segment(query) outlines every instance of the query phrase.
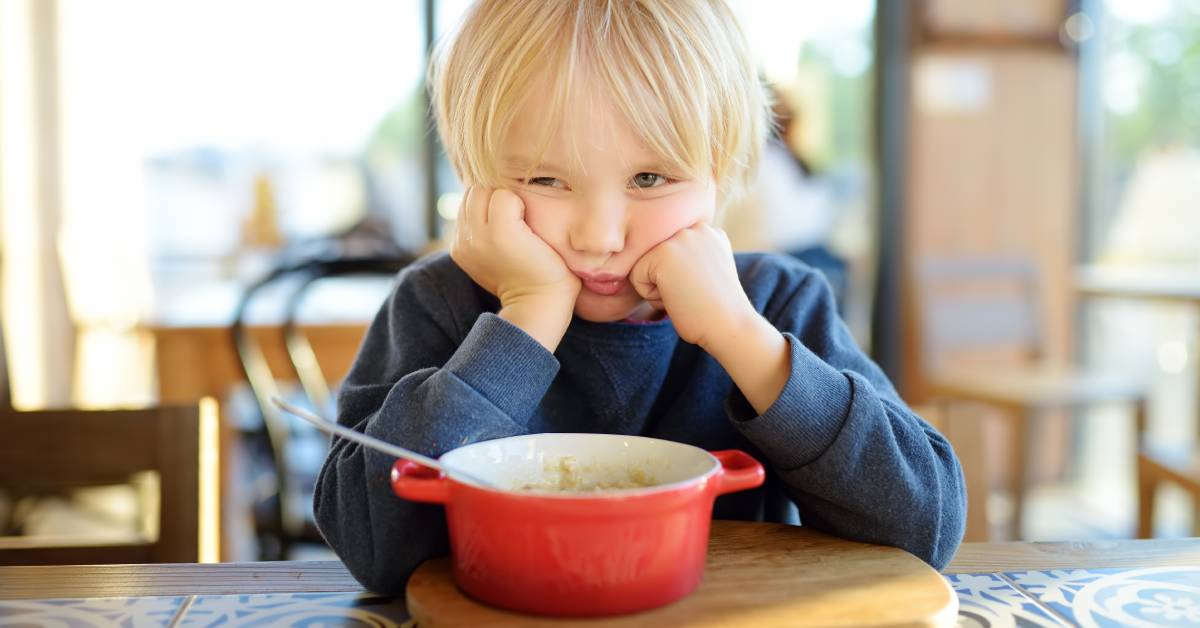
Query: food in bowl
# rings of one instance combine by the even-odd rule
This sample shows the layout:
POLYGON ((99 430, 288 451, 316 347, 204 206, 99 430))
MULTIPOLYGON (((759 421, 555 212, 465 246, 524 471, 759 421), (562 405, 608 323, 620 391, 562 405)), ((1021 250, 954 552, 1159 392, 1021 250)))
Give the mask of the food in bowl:
POLYGON ((539 482, 524 483, 513 490, 528 491, 588 492, 652 487, 659 483, 654 476, 641 468, 598 469, 594 464, 582 469, 575 456, 563 456, 554 461, 548 461, 542 466, 546 474, 539 482), (611 478, 615 476, 622 479, 596 479, 599 478, 611 478))

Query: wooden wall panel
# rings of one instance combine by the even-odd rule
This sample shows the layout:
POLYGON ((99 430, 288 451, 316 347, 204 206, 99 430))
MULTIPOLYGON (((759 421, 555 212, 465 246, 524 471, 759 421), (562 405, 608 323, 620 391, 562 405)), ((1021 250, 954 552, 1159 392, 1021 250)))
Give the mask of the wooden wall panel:
MULTIPOLYGON (((1076 151, 1076 63, 1068 53, 1043 47, 1025 49, 1006 47, 947 51, 930 48, 914 52, 908 170, 909 174, 905 238, 909 288, 913 280, 911 270, 924 258, 932 256, 972 255, 1004 255, 1032 259, 1039 269, 1048 359, 1069 359, 1073 300, 1070 274, 1075 258, 1078 170, 1076 151)), ((905 290, 907 304, 905 390, 910 399, 923 399, 919 329, 914 320, 913 290, 905 290)))
POLYGON ((1067 0, 1006 0, 1002 1, 956 0, 926 0, 922 3, 924 11, 923 23, 926 33, 934 36, 963 37, 967 36, 986 37, 994 36, 1008 38, 1016 36, 1028 38, 1043 38, 1056 36, 1060 23, 1067 10, 1067 0))

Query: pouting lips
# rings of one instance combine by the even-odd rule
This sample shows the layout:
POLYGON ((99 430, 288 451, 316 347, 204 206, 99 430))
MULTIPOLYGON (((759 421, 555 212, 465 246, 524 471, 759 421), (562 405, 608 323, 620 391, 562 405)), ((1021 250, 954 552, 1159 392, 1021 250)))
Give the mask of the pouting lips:
POLYGON ((626 279, 621 279, 600 281, 585 279, 583 282, 583 287, 588 290, 603 296, 611 296, 620 292, 627 283, 626 279))

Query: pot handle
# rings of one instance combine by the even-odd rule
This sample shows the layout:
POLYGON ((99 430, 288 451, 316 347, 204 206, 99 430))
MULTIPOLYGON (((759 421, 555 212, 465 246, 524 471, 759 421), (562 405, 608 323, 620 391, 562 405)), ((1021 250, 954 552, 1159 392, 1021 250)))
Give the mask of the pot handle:
POLYGON ((740 450, 723 450, 710 452, 721 463, 721 469, 717 476, 717 495, 721 495, 757 487, 763 484, 765 477, 765 471, 761 464, 750 455, 740 450))
POLYGON ((402 498, 418 502, 445 504, 449 501, 449 483, 445 475, 438 471, 408 460, 396 460, 391 471, 391 480, 393 491, 402 498))

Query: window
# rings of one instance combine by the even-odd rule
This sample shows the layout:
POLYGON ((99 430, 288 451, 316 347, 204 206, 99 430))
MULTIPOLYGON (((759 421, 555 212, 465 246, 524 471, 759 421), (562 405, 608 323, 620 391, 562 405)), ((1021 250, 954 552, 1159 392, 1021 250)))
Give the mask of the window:
POLYGON ((60 68, 62 203, 59 244, 71 313, 79 328, 77 401, 85 404, 139 401, 149 395, 148 341, 131 333, 140 322, 226 324, 239 288, 275 262, 272 246, 338 233, 368 215, 385 222, 399 243, 417 249, 427 238, 421 142, 426 129, 422 87, 425 59, 422 4, 419 0, 353 0, 333 4, 279 0, 189 2, 178 0, 63 0, 58 3, 57 36, 60 68), (142 372, 107 367, 112 364, 138 364, 142 372), (186 321, 162 320, 180 314, 186 321))
POLYGON ((268 226, 246 224, 254 205, 274 204, 278 236, 305 238, 339 231, 371 211, 387 217, 400 241, 417 247, 425 238, 419 152, 424 123, 420 93, 424 62, 420 1, 358 0, 332 5, 271 0, 249 3, 226 0, 202 3, 125 0, 100 3, 68 0, 60 8, 65 155, 65 228, 74 243, 102 232, 145 251, 154 264, 225 260, 243 246, 275 237, 268 226))
MULTIPOLYGON (((1097 33, 1084 49, 1085 84, 1094 86, 1082 94, 1085 118, 1096 122, 1084 131, 1093 149, 1088 156, 1091 183, 1083 220, 1085 261, 1121 270, 1155 274, 1200 273, 1200 3, 1193 0, 1104 0, 1093 5, 1097 33)), ((1105 367, 1132 369, 1152 377, 1152 400, 1151 435, 1175 443, 1195 442, 1200 374, 1197 370, 1200 314, 1186 306, 1120 299, 1088 302, 1083 343, 1090 360, 1105 367)), ((1082 449, 1110 459, 1091 461, 1087 480, 1107 488, 1130 477, 1110 462, 1114 443, 1130 440, 1122 434, 1090 434, 1106 443, 1082 449)), ((1162 517, 1170 526, 1158 534, 1188 535, 1186 497, 1169 498, 1164 491, 1162 517)))

